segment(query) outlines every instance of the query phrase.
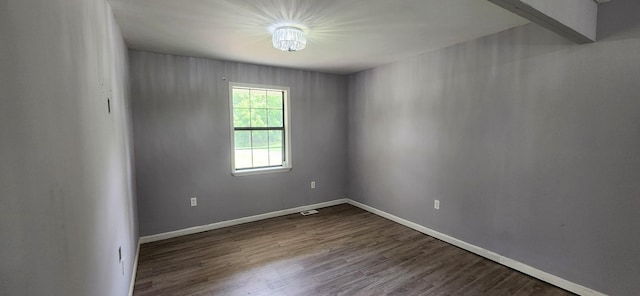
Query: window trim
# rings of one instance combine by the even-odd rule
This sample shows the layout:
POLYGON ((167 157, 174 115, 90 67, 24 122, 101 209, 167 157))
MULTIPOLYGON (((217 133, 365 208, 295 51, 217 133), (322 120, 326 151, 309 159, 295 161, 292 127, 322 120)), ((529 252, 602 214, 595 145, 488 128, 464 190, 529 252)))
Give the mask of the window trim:
POLYGON ((265 85, 248 83, 228 82, 228 94, 230 126, 230 136, 231 174, 234 176, 238 176, 253 175, 280 172, 286 172, 292 170, 291 130, 290 109, 290 88, 285 86, 265 85), (246 169, 237 170, 235 164, 235 134, 234 119, 233 92, 234 88, 247 88, 262 89, 276 91, 283 91, 284 123, 284 146, 285 152, 284 154, 285 160, 282 166, 266 167, 246 169))

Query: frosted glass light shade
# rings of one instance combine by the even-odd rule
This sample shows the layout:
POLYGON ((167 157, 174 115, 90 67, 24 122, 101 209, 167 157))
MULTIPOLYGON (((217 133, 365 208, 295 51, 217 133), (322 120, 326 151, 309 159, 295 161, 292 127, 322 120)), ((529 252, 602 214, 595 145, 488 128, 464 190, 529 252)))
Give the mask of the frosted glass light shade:
POLYGON ((288 26, 286 27, 280 27, 275 30, 272 37, 273 46, 278 49, 291 52, 296 51, 303 50, 306 46, 306 38, 303 31, 297 28, 288 26))

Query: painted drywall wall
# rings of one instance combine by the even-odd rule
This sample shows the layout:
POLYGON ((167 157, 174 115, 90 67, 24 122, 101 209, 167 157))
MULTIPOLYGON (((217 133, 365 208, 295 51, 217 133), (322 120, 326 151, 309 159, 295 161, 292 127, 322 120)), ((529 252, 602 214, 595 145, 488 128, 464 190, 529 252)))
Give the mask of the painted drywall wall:
POLYGON ((521 262, 592 289, 612 295, 636 295, 640 288, 640 254, 637 250, 640 240, 637 228, 640 223, 640 85, 640 20, 637 16, 640 6, 638 1, 616 1, 600 6, 600 42, 578 46, 534 24, 524 26, 352 75, 349 86, 349 197, 355 200, 521 262), (433 210, 434 199, 440 199, 440 210, 433 210))
POLYGON ((59 295, 63 296, 98 295, 127 295, 137 243, 137 223, 134 193, 131 129, 128 96, 127 52, 108 5, 104 0, 0 0, 0 263, 0 295, 59 295), (107 114, 107 97, 111 98, 112 114, 107 114), (118 249, 121 245, 124 265, 119 264, 118 249))
POLYGON ((203 59, 142 52, 129 51, 137 184, 141 235, 150 235, 337 199, 345 197, 347 188, 346 173, 346 110, 347 80, 345 76, 203 59), (292 171, 248 176, 231 176, 230 118, 228 81, 290 87, 292 153, 293 167, 292 171), (190 207, 190 197, 198 197, 198 207, 190 207), (310 181, 316 181, 317 188, 310 189, 310 181))

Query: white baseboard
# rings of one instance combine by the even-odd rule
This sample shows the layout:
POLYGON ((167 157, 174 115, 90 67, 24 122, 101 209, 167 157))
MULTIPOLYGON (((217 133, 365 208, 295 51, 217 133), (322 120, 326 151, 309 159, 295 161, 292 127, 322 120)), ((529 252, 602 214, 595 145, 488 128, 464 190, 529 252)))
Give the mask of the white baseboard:
POLYGON ((136 251, 135 257, 134 258, 132 272, 130 282, 129 292, 128 296, 133 296, 134 289, 136 276, 137 271, 138 263, 140 248, 140 241, 138 241, 136 251))
POLYGON ((431 229, 380 210, 350 199, 346 199, 348 203, 367 211, 398 223, 443 241, 471 252, 531 276, 539 279, 576 294, 586 296, 606 296, 606 294, 601 293, 578 284, 569 281, 549 273, 540 270, 515 260, 505 257, 493 252, 431 229))
POLYGON ((172 238, 197 233, 221 228, 235 225, 267 219, 286 215, 303 211, 347 203, 347 199, 336 199, 336 200, 299 207, 282 210, 241 218, 219 222, 206 225, 192 227, 184 229, 141 237, 140 239, 140 243, 147 243, 172 238))
POLYGON ((140 244, 147 243, 221 228, 251 222, 282 216, 303 211, 347 203, 410 228, 438 239, 476 254, 503 265, 582 296, 607 296, 607 295, 588 288, 535 268, 528 265, 458 239, 375 208, 350 199, 344 198, 331 201, 272 212, 199 226, 153 235, 141 237, 138 245, 131 282, 130 291, 130 295, 132 295, 134 286, 140 244))

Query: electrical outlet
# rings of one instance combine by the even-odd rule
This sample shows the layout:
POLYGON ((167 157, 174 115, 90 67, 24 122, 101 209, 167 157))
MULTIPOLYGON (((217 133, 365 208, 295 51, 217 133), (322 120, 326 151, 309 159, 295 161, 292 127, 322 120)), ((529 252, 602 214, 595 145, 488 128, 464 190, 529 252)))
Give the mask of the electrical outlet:
POLYGON ((440 201, 438 200, 434 200, 434 209, 439 209, 440 207, 440 201))
POLYGON ((193 207, 197 206, 197 197, 193 197, 190 199, 190 203, 191 207, 193 207))
POLYGON ((311 181, 311 188, 314 189, 316 188, 316 182, 315 181, 311 181))

